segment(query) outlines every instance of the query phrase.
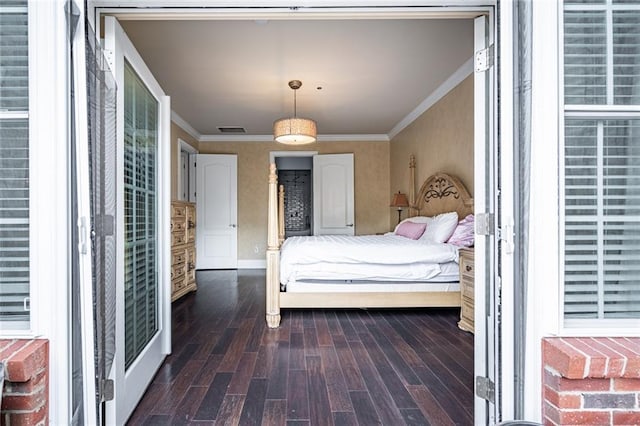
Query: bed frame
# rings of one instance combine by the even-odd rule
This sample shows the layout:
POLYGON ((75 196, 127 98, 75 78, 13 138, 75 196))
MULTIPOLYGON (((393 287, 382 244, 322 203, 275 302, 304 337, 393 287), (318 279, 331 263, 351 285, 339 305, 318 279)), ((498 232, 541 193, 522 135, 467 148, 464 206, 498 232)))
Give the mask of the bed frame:
MULTIPOLYGON (((385 308, 418 307, 458 307, 461 303, 460 291, 446 292, 384 292, 314 293, 289 293, 280 291, 279 269, 280 265, 280 248, 284 240, 284 191, 283 186, 278 187, 276 165, 271 163, 269 175, 268 232, 266 258, 266 320, 269 328, 279 327, 281 317, 280 308, 385 308)), ((412 154, 409 161, 410 181, 410 216, 432 216, 446 212, 456 211, 461 219, 473 211, 473 200, 464 186, 458 178, 444 173, 437 173, 429 177, 420 188, 416 199, 415 194, 415 159, 412 154)))

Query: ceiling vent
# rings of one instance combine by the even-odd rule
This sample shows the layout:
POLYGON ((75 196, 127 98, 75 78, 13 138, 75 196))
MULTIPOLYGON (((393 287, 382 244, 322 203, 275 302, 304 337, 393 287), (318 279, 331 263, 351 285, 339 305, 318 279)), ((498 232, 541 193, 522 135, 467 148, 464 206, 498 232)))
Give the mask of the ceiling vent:
POLYGON ((233 126, 221 126, 216 128, 222 133, 236 133, 234 134, 242 133, 246 133, 246 131, 243 127, 233 126))

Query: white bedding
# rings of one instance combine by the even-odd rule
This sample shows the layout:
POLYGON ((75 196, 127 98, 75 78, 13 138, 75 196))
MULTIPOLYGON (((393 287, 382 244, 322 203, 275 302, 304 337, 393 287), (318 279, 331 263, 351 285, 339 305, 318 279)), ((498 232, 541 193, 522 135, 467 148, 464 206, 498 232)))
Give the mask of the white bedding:
POLYGON ((451 245, 411 239, 395 235, 339 236, 290 237, 284 243, 281 250, 280 279, 283 284, 307 279, 324 280, 356 280, 408 282, 435 280, 441 272, 440 264, 458 261, 458 248, 451 245))

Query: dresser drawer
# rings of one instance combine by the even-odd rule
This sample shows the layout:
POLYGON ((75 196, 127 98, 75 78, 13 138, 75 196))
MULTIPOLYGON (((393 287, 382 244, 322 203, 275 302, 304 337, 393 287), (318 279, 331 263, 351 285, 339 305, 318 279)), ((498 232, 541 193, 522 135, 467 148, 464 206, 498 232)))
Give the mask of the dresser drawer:
POLYGON ((461 256, 460 259, 460 272, 462 276, 470 277, 472 280, 474 276, 474 262, 473 258, 470 258, 466 256, 461 256))
POLYGON ((172 232, 171 237, 171 244, 172 246, 181 245, 185 243, 185 233, 183 232, 172 232))
POLYGON ((179 278, 174 278, 172 281, 172 291, 174 292, 181 289, 186 286, 185 280, 184 277, 177 277, 179 278))
POLYGON ((186 227, 186 223, 184 219, 185 218, 172 218, 171 223, 171 232, 183 232, 184 234, 186 227))
POLYGON ((171 217, 174 218, 185 218, 186 216, 186 207, 187 206, 183 205, 172 204, 171 209, 171 217))
POLYGON ((185 264, 187 259, 186 253, 185 249, 177 249, 172 252, 172 265, 183 264, 185 264))
POLYGON ((460 284, 461 294, 462 298, 467 298, 473 302, 474 298, 474 288, 473 281, 463 279, 460 284))
POLYGON ((172 266, 171 269, 171 279, 174 280, 178 278, 179 278, 183 279, 185 272, 185 264, 183 263, 181 264, 177 264, 172 266))

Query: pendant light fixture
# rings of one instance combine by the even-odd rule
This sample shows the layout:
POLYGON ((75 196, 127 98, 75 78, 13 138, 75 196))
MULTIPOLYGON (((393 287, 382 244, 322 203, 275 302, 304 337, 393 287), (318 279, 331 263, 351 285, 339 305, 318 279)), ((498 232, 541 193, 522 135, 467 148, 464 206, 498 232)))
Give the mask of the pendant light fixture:
POLYGON ((296 92, 302 85, 301 80, 293 80, 288 83, 290 88, 294 90, 294 116, 291 118, 283 118, 274 122, 273 129, 274 140, 280 143, 291 145, 301 145, 315 142, 317 138, 316 122, 310 119, 297 117, 297 103, 296 92))

